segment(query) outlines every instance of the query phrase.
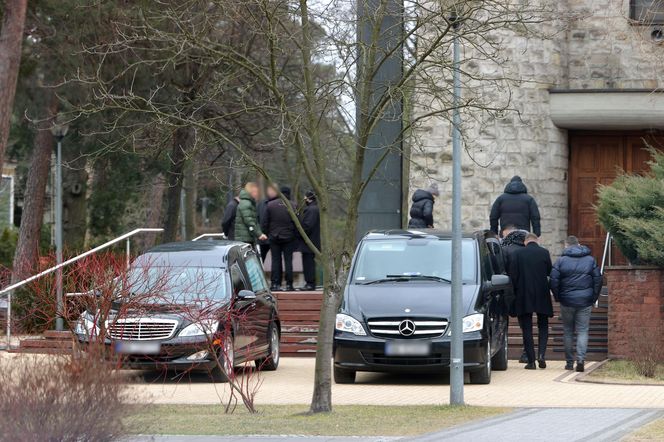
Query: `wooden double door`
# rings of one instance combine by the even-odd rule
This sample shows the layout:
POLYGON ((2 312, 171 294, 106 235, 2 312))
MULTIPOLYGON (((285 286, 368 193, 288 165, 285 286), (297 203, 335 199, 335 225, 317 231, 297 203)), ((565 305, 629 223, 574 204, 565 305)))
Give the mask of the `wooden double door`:
MULTIPOLYGON (((597 260, 601 262, 606 233, 597 220, 595 208, 598 186, 610 184, 621 171, 629 173, 641 173, 649 169, 650 153, 645 149, 649 146, 664 150, 664 134, 652 132, 632 132, 610 131, 593 132, 587 131, 569 131, 569 199, 568 228, 569 234, 577 236, 582 244, 589 246, 597 260)), ((622 258, 614 251, 613 263, 618 264, 622 258)))

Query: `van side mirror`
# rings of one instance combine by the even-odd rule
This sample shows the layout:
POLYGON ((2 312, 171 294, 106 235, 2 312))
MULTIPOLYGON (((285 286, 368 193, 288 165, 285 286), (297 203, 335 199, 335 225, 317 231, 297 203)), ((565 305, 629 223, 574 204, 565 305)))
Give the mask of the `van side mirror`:
POLYGON ((500 290, 504 289, 509 288, 511 282, 509 276, 501 274, 494 274, 491 278, 491 290, 500 290))
POLYGON ((253 291, 249 290, 240 290, 237 295, 237 299, 248 300, 255 299, 256 295, 253 291))

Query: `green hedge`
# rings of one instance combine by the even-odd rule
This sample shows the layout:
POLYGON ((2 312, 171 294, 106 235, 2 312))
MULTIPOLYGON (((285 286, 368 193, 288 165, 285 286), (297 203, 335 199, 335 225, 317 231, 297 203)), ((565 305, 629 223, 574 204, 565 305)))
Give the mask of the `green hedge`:
POLYGON ((597 213, 599 221, 604 228, 613 235, 616 244, 622 253, 634 264, 648 264, 660 266, 664 266, 664 153, 653 149, 649 149, 652 156, 650 163, 651 171, 643 175, 622 174, 611 185, 600 186, 598 196, 597 213))

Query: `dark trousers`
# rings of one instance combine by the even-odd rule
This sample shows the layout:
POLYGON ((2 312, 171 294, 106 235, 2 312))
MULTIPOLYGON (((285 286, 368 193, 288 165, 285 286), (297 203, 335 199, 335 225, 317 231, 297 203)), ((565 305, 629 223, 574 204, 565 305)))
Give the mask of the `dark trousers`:
POLYGON ((259 248, 261 257, 261 261, 264 262, 270 250, 270 245, 269 243, 267 244, 259 244, 259 248))
POLYGON ((307 285, 315 285, 316 280, 316 276, 315 271, 316 273, 315 255, 308 253, 302 253, 303 272, 305 281, 307 285))
MULTIPOLYGON (((519 315, 518 320, 522 331, 524 348, 528 358, 528 362, 532 363, 536 361, 533 334, 532 330, 533 326, 532 313, 529 314, 519 315)), ((537 313, 538 339, 538 357, 544 359, 545 356, 548 338, 548 315, 537 313)))
POLYGON ((282 256, 285 269, 285 278, 287 285, 293 285, 293 254, 296 243, 295 241, 283 242, 271 241, 270 245, 271 259, 271 282, 273 286, 281 286, 282 276, 282 256))

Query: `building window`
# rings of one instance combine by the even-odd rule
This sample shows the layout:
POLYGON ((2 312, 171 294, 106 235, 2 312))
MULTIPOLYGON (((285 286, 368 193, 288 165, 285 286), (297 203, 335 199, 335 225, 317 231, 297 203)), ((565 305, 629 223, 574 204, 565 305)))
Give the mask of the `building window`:
POLYGON ((630 18, 638 23, 647 25, 654 24, 664 24, 664 0, 630 0, 630 18))

